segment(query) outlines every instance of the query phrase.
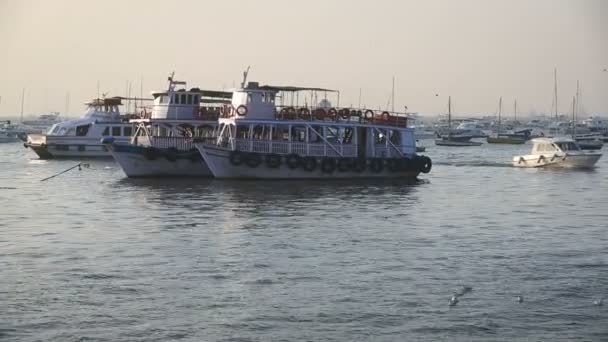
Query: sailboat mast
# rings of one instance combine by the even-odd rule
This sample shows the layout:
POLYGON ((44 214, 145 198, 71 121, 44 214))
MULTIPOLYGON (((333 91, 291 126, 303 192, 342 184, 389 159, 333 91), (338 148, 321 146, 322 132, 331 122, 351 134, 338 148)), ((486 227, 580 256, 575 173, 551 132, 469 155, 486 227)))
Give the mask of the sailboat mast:
POLYGON ((555 68, 554 71, 554 93, 555 111, 555 116, 556 122, 558 119, 558 101, 557 82, 557 68, 555 68))
POLYGON ((22 88, 21 106, 21 111, 20 120, 22 124, 23 122, 24 108, 24 104, 25 88, 22 88))
POLYGON ((392 112, 393 114, 395 111, 395 78, 393 75, 392 82, 392 92, 391 96, 392 112))
POLYGON ((498 120, 497 137, 498 138, 500 133, 501 123, 501 119, 502 101, 502 97, 499 98, 499 103, 498 120))
POLYGON ((572 106, 572 138, 575 139, 575 133, 576 125, 575 112, 576 100, 576 96, 573 97, 572 106))
POLYGON ((448 99, 448 128, 450 135, 451 133, 451 96, 449 96, 448 99))
POLYGON ((514 121, 517 121, 517 100, 515 100, 514 103, 514 121))

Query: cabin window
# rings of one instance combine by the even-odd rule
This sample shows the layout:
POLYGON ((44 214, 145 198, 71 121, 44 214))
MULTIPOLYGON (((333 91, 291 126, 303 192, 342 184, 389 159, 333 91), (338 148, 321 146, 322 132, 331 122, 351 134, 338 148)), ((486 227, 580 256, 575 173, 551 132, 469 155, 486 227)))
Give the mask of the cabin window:
POLYGON ((123 131, 124 136, 131 136, 132 134, 132 127, 125 127, 124 126, 123 131))
POLYGON ((187 97, 187 104, 191 104, 190 105, 193 103, 192 94, 188 94, 187 97))
POLYGON ((307 130, 305 126, 292 126, 291 131, 291 141, 294 142, 306 142, 306 130, 307 130))
POLYGON ((66 133, 66 135, 71 136, 69 135, 74 135, 75 133, 75 128, 71 127, 73 128, 69 128, 66 133))
POLYGON ((311 128, 309 134, 309 142, 314 143, 319 143, 323 141, 319 135, 323 136, 323 127, 321 126, 311 126, 311 128))
POLYGON ((236 132, 236 138, 245 139, 249 139, 249 127, 247 126, 238 126, 236 132))
POLYGON ((159 103, 163 103, 165 99, 165 97, 161 95, 159 97, 159 103))
POLYGON ((289 141, 289 126, 285 125, 278 125, 280 126, 276 126, 272 127, 272 140, 275 141, 289 141))
POLYGON ((76 136, 86 136, 88 132, 90 125, 82 125, 76 127, 76 136))
POLYGON ((112 136, 120 136, 121 134, 121 127, 112 127, 112 136))
POLYGON ((389 133, 389 139, 392 144, 396 146, 400 146, 401 144, 401 132, 397 130, 390 130, 389 133))
POLYGON ((179 94, 174 94, 173 97, 173 102, 174 104, 178 104, 180 103, 179 100, 179 94))
POLYGON ((198 104, 200 103, 199 99, 199 95, 193 95, 193 102, 194 104, 198 104))
POLYGON ((251 94, 247 94, 247 104, 248 104, 252 102, 252 98, 251 94))
POLYGON ((386 144, 386 133, 383 131, 385 130, 374 130, 373 132, 374 140, 376 145, 382 145, 386 144))
POLYGON ((266 96, 266 102, 270 103, 274 103, 275 98, 273 93, 267 93, 266 96))
POLYGON ((269 140, 270 134, 270 126, 262 125, 257 125, 253 127, 252 138, 256 140, 269 140))
POLYGON ((109 128, 110 130, 109 126, 106 126, 102 134, 102 136, 106 136, 110 135, 109 132, 109 128))
POLYGON ((181 96, 180 103, 182 104, 186 104, 187 102, 187 98, 186 94, 181 94, 181 96))

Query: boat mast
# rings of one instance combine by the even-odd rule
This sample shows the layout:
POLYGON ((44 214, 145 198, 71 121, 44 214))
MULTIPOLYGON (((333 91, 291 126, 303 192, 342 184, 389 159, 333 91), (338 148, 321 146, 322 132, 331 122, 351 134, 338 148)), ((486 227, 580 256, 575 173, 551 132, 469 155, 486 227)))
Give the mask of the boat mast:
POLYGON ((558 118, 558 101, 557 82, 557 68, 555 68, 554 71, 554 94, 555 112, 555 119, 557 122, 558 118))
POLYGON ((501 119, 502 101, 502 97, 500 97, 499 99, 499 103, 498 120, 497 135, 497 139, 499 137, 501 125, 501 119))
POLYGON ((514 121, 517 121, 517 102, 515 98, 514 105, 514 121))
POLYGON ((21 111, 20 120, 22 124, 23 122, 24 108, 24 104, 25 88, 22 88, 21 105, 21 111))
POLYGON ((576 100, 576 96, 573 97, 572 106, 572 137, 574 141, 575 139, 575 133, 576 125, 575 112, 576 100))
POLYGON ((392 96, 391 100, 392 108, 392 113, 396 112, 395 111, 395 78, 393 75, 392 82, 392 96))

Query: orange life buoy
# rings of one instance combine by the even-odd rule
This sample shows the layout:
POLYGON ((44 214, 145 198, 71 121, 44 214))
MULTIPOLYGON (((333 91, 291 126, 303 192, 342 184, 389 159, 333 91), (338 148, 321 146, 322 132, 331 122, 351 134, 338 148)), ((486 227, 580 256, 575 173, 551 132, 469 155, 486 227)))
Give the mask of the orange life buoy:
POLYGON ((373 119, 374 113, 373 111, 368 109, 369 110, 366 110, 364 114, 366 119, 370 120, 373 119))

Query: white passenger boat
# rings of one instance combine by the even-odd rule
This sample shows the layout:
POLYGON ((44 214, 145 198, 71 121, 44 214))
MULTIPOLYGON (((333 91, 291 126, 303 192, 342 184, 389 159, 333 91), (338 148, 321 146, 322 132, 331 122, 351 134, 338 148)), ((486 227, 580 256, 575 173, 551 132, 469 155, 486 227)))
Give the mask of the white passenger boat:
POLYGON ((109 138, 105 138, 104 142, 117 162, 128 177, 211 177, 211 172, 194 146, 194 140, 203 140, 215 138, 217 134, 218 118, 223 104, 229 103, 232 93, 228 92, 203 90, 196 88, 185 90, 186 83, 181 81, 173 81, 173 74, 169 79, 169 88, 165 91, 153 92, 154 104, 151 113, 147 113, 140 119, 130 120, 136 127, 136 131, 129 144, 116 142, 109 138), (177 86, 184 87, 176 90, 177 86))
POLYGON ((297 179, 323 179, 372 177, 415 178, 421 172, 428 173, 431 168, 431 158, 416 155, 416 145, 413 128, 407 128, 407 117, 402 114, 333 107, 325 96, 338 93, 328 89, 285 86, 259 86, 257 82, 251 82, 245 87, 245 80, 240 88, 233 93, 231 105, 226 106, 219 120, 219 134, 215 143, 199 142, 195 144, 214 176, 220 178, 297 179), (298 107, 298 99, 306 99, 307 104, 298 107), (319 103, 312 106, 307 103, 319 103))
POLYGON ((16 142, 20 141, 18 134, 12 130, 11 120, 7 120, 5 121, 1 121, 0 130, 0 143, 9 143, 16 142))
POLYGON ((121 117, 119 109, 121 98, 114 97, 97 99, 87 103, 87 111, 82 118, 55 123, 45 134, 29 134, 24 146, 33 150, 41 159, 60 158, 101 157, 111 157, 106 147, 100 143, 100 139, 105 136, 112 136, 117 141, 128 142, 133 131, 132 126, 127 120, 121 117))
POLYGON ((575 168, 592 168, 603 154, 595 152, 590 152, 581 150, 577 143, 573 140, 569 138, 563 138, 537 138, 532 140, 533 147, 530 155, 516 156, 513 159, 513 166, 518 167, 552 167, 575 168))

